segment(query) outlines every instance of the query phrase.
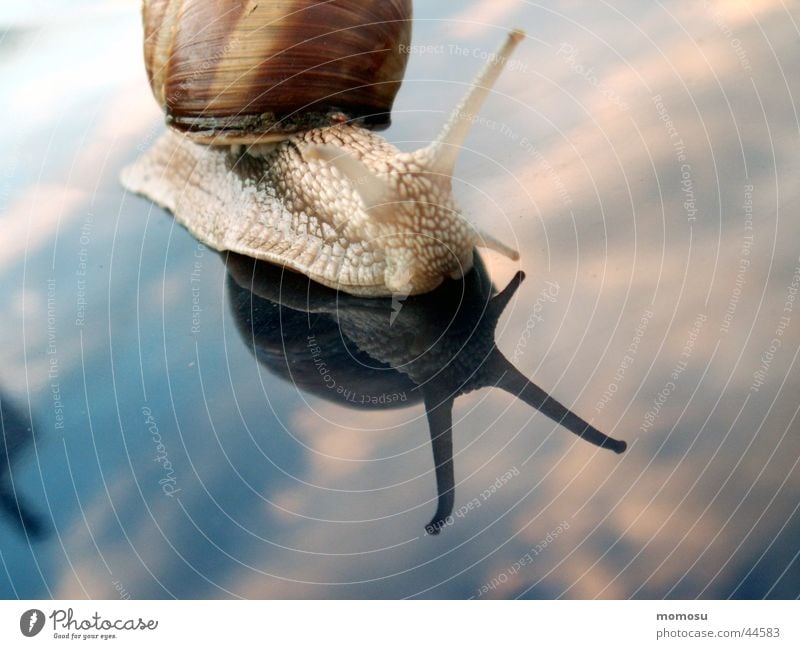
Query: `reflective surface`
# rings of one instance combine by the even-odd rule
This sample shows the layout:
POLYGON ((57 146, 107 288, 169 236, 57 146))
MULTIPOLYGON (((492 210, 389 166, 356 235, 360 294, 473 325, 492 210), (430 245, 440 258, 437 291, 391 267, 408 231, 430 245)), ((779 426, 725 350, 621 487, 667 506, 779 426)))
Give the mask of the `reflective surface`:
POLYGON ((800 262, 798 244, 798 16, 778 1, 652 6, 560 2, 548 8, 516 2, 416 3, 415 48, 387 138, 408 151, 431 140, 468 82, 511 25, 529 33, 474 126, 456 173, 455 192, 469 217, 523 252, 518 266, 489 253, 484 268, 428 297, 396 302, 355 300, 310 286, 304 279, 204 249, 160 209, 121 191, 119 170, 148 146, 163 128, 141 66, 137 3, 38 3, 0 11, 0 97, 8 115, 0 132, 0 284, 3 290, 0 384, 4 444, 0 451, 0 594, 4 597, 448 597, 457 598, 798 597, 800 569, 797 553, 800 437, 797 420, 800 262), (535 408, 529 380, 597 430, 629 445, 621 456, 582 440, 535 408), (452 465, 445 440, 452 400, 452 465), (440 444, 438 485, 430 437, 440 444), (495 351, 509 364, 497 372, 495 351))

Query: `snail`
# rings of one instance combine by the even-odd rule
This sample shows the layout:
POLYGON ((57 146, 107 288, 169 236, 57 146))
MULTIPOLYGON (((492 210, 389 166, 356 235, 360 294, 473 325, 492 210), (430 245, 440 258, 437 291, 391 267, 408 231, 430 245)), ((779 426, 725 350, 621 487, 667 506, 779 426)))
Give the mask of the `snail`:
POLYGON ((126 189, 143 195, 169 211, 198 239, 216 250, 234 252, 296 270, 323 285, 358 296, 414 295, 434 290, 445 278, 459 278, 472 268, 474 247, 487 247, 517 261, 518 252, 475 227, 461 213, 452 193, 452 178, 458 153, 473 120, 523 33, 513 30, 497 53, 485 65, 434 143, 415 152, 402 152, 371 130, 385 126, 405 68, 411 29, 411 0, 386 0, 370 3, 342 0, 319 3, 312 0, 277 1, 144 0, 145 58, 152 90, 166 112, 167 132, 121 174, 126 189))
POLYGON ((229 300, 241 335, 258 359, 270 370, 305 391, 347 407, 364 408, 408 407, 424 402, 433 451, 438 497, 437 508, 425 531, 436 535, 447 523, 455 503, 455 487, 452 434, 452 411, 456 397, 484 387, 498 387, 517 397, 588 442, 621 454, 627 448, 626 442, 609 437, 590 425, 520 373, 495 345, 494 334, 499 318, 525 277, 519 272, 502 292, 496 293, 478 254, 472 269, 460 280, 447 280, 432 292, 405 299, 399 311, 393 299, 368 299, 346 295, 309 282, 302 276, 231 254, 227 260, 229 300), (336 386, 325 381, 333 376, 336 386), (320 365, 331 374, 319 372, 320 365))

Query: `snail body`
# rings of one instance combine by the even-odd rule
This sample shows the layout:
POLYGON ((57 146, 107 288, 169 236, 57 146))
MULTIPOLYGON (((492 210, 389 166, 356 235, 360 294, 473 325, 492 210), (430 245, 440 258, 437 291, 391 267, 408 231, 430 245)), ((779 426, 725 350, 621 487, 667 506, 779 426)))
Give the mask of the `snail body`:
MULTIPOLYGON (((452 176, 458 152, 472 121, 522 34, 515 30, 479 75, 436 141, 416 152, 402 152, 346 113, 336 113, 325 126, 288 133, 243 136, 239 124, 215 134, 199 128, 200 138, 170 128, 153 147, 122 173, 125 188, 144 195, 174 214, 177 220, 202 242, 219 251, 231 251, 291 268, 326 286, 355 295, 371 297, 418 294, 431 291, 446 278, 459 278, 472 267, 475 246, 490 247, 515 260, 519 254, 478 229, 463 217, 452 195, 452 176)), ((156 97, 164 84, 152 64, 148 68, 156 97)), ((387 66, 395 73, 399 65, 394 59, 387 66)), ((170 93, 161 89, 161 95, 168 104, 170 93)), ((178 66, 168 57, 167 69, 178 66)))

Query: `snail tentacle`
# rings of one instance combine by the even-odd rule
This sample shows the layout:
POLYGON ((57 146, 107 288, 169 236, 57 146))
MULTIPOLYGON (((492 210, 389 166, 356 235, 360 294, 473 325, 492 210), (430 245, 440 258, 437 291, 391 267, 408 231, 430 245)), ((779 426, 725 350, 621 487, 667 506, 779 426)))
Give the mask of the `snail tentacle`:
POLYGON ((452 176, 460 150, 483 104, 500 75, 514 49, 525 36, 521 30, 512 30, 501 48, 492 56, 472 83, 470 89, 453 111, 441 133, 433 143, 419 152, 419 156, 430 160, 427 164, 429 169, 446 176, 452 176))
POLYGON ((330 145, 310 144, 305 144, 300 147, 301 155, 307 160, 316 160, 323 161, 336 169, 349 180, 353 187, 360 196, 367 210, 373 210, 376 215, 386 215, 387 209, 380 210, 390 201, 391 190, 388 184, 367 168, 365 164, 342 149, 330 145))

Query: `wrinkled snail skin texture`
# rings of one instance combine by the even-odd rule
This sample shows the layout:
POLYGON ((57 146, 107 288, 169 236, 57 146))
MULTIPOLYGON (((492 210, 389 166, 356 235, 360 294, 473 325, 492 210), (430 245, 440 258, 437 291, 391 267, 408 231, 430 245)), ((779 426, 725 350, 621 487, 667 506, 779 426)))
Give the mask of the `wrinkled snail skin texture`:
POLYGON ((449 180, 423 173, 413 154, 403 154, 372 132, 358 127, 342 126, 303 132, 281 143, 263 157, 234 154, 229 149, 198 145, 170 131, 166 133, 147 155, 126 171, 122 179, 128 189, 144 194, 169 211, 200 240, 217 250, 228 250, 289 267, 326 286, 363 296, 424 293, 433 289, 447 276, 459 276, 471 268, 473 248, 477 242, 477 233, 460 214, 449 193, 449 180), (364 166, 360 178, 346 176, 348 172, 320 157, 319 147, 330 147, 330 155, 347 156, 350 164, 364 166), (384 192, 368 210, 363 198, 375 187, 384 192))
POLYGON ((291 268, 326 286, 358 296, 373 297, 422 294, 437 288, 445 278, 461 278, 472 266, 474 247, 488 247, 516 260, 519 253, 482 232, 463 217, 452 195, 452 178, 457 155, 475 116, 523 33, 515 30, 479 75, 434 144, 414 152, 402 152, 371 131, 348 123, 299 132, 280 142, 251 148, 200 145, 170 130, 159 139, 153 147, 123 172, 122 181, 127 189, 146 196, 169 211, 197 238, 216 250, 234 252, 291 268))

